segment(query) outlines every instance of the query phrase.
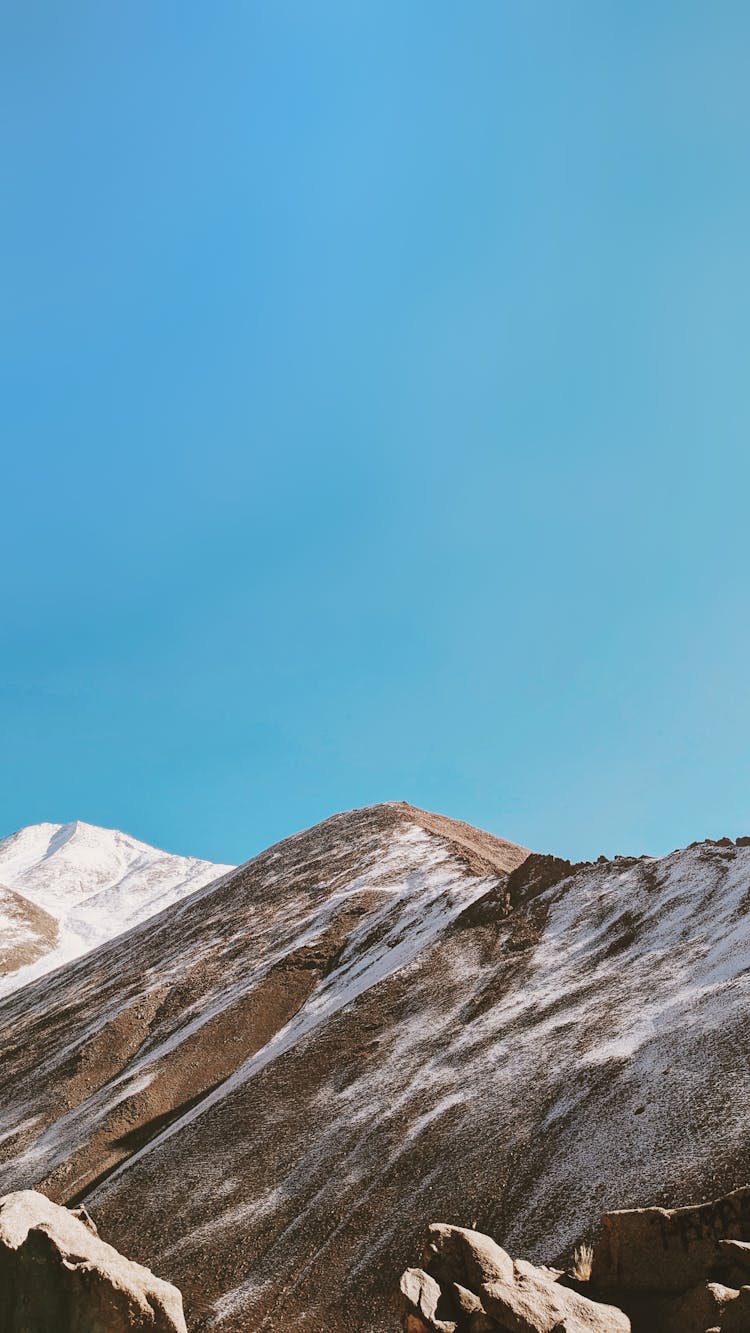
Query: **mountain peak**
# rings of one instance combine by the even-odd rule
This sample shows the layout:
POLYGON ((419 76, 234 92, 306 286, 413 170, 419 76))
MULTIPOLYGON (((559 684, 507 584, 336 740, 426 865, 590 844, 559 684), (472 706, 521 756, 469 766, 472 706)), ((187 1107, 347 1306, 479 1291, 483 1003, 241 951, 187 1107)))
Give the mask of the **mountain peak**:
POLYGON ((295 836, 322 838, 356 835, 358 830, 366 826, 376 832, 401 826, 416 827, 443 840, 454 854, 460 855, 470 870, 478 874, 506 874, 522 863, 529 854, 529 849, 460 820, 420 808, 404 800, 392 800, 353 809, 336 814, 295 836))
MULTIPOLYGON (((57 923, 54 939, 47 928, 39 940, 26 939, 24 951, 14 950, 5 961, 0 991, 15 987, 87 951, 96 944, 132 927, 177 899, 215 879, 232 867, 164 852, 116 829, 103 828, 78 819, 61 824, 43 822, 23 828, 0 841, 0 883, 57 923)), ((27 919, 32 924, 39 919, 30 911, 27 919)))

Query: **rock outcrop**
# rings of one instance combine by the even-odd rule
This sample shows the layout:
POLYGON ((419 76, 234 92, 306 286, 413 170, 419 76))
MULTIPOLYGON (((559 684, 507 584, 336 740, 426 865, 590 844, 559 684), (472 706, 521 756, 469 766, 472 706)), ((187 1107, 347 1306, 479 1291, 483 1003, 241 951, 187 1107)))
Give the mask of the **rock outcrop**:
POLYGON ((598 1333, 629 1333, 631 1327, 629 1318, 617 1308, 590 1299, 559 1283, 560 1272, 537 1267, 520 1259, 515 1261, 489 1237, 460 1227, 436 1224, 430 1227, 420 1269, 407 1269, 400 1281, 400 1304, 404 1333, 598 1333))
POLYGON ((606 1293, 631 1314, 635 1328, 666 1333, 750 1333, 750 1187, 742 1188, 718 1199, 695 1206, 673 1209, 647 1208, 610 1212, 602 1218, 600 1237, 594 1249, 591 1276, 592 1289, 606 1293))
MULTIPOLYGON (((603 1215, 601 1227, 601 1236, 594 1250, 592 1282, 601 1289, 635 1291, 684 1291, 719 1271, 723 1265, 732 1263, 732 1249, 722 1245, 723 1241, 746 1242, 750 1236, 750 1186, 734 1191, 720 1199, 695 1206, 670 1209, 658 1207, 616 1211, 603 1215)), ((749 1244, 734 1250, 734 1263, 750 1251, 749 1244)), ((744 1258, 750 1278, 750 1266, 744 1258)))
POLYGON ((582 1262, 570 1273, 514 1260, 489 1237, 457 1226, 431 1225, 420 1268, 407 1269, 400 1281, 399 1302, 404 1333, 585 1333, 619 1333, 632 1328, 632 1333, 750 1333, 750 1186, 705 1204, 677 1209, 651 1208, 618 1211, 604 1215, 597 1245, 590 1252, 590 1277, 582 1276, 582 1262))
POLYGON ((3 1333, 129 1333, 148 1329, 155 1333, 186 1333, 181 1296, 176 1287, 155 1277, 148 1269, 124 1257, 100 1238, 85 1209, 71 1211, 55 1204, 36 1191, 22 1191, 0 1198, 0 1328, 3 1333))

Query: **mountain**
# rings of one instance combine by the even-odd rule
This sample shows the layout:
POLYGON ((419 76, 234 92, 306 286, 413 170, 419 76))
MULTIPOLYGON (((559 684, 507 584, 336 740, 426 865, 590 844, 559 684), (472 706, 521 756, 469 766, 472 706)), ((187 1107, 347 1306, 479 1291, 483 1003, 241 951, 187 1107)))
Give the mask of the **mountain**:
POLYGON ((59 940, 59 925, 54 917, 7 886, 0 884, 0 987, 4 978, 10 977, 43 957, 51 955, 59 940))
POLYGON ((76 821, 65 825, 44 823, 24 828, 0 841, 0 994, 8 992, 124 931, 234 868, 167 853, 119 832, 76 821))
POLYGON ((750 1025, 750 846, 725 841, 700 843, 662 858, 625 858, 578 865, 528 851, 453 821, 398 803, 342 814, 286 841, 122 935, 0 1002, 4 1093, 0 1116, 0 1192, 38 1187, 57 1202, 85 1201, 110 1242, 182 1289, 191 1333, 324 1333, 384 1333, 395 1326, 391 1295, 398 1274, 419 1252, 425 1226, 436 1218, 490 1233, 511 1251, 541 1262, 566 1257, 608 1208, 691 1203, 733 1188, 750 1179, 750 1025))

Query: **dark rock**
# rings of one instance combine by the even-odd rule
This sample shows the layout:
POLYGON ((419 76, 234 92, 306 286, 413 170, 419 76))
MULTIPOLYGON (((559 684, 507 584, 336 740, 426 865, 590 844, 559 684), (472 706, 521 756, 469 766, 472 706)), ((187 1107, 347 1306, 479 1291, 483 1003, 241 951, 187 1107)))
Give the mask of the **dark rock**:
POLYGON ((740 1288, 736 1299, 727 1309, 720 1325, 721 1333, 750 1333, 750 1285, 746 1285, 740 1288))
POLYGON ((750 1242, 732 1239, 724 1239, 719 1242, 720 1265, 726 1265, 727 1274, 740 1279, 735 1285, 742 1286, 750 1283, 750 1242))
POLYGON ((664 1333, 704 1333, 707 1328, 716 1326, 723 1330, 725 1313, 730 1305, 738 1299, 738 1291, 717 1283, 703 1283, 673 1299, 670 1309, 664 1311, 662 1327, 664 1333))

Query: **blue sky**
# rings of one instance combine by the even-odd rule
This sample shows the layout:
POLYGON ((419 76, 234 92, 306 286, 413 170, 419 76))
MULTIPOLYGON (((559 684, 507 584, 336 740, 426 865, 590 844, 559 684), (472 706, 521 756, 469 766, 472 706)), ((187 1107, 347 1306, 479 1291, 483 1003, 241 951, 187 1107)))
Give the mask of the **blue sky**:
POLYGON ((112 824, 170 849, 234 861, 339 809, 400 797, 572 857, 669 848, 698 837, 750 833, 750 735, 748 577, 750 270, 750 10, 739 4, 401 0, 97 4, 10 0, 0 16, 3 294, 0 339, 4 431, 0 640, 0 834, 41 819, 112 824))

